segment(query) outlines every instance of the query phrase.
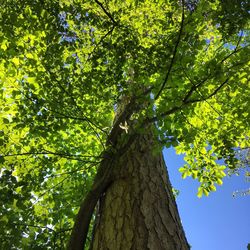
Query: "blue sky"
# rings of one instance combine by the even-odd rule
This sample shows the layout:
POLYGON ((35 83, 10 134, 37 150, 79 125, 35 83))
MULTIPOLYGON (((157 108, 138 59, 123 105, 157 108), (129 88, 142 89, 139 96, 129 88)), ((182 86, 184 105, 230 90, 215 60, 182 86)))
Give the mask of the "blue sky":
POLYGON ((188 177, 183 180, 180 173, 178 172, 178 168, 184 164, 183 157, 176 155, 174 149, 171 148, 163 151, 165 160, 173 187, 181 191, 177 199, 177 203, 182 222, 188 241, 192 247, 192 250, 247 250, 247 244, 250 243, 250 196, 238 196, 234 199, 232 195, 235 190, 244 190, 250 187, 250 183, 246 181, 243 175, 224 178, 224 182, 222 186, 218 186, 216 192, 212 192, 208 197, 197 198, 197 194, 198 182, 188 177))

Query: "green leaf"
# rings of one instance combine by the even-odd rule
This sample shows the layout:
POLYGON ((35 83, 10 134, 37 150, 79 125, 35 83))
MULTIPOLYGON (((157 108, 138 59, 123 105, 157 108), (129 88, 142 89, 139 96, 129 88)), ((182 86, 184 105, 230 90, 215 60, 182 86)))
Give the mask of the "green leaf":
POLYGON ((5 124, 9 124, 9 120, 7 118, 3 118, 4 125, 5 124))
POLYGON ((0 155, 0 164, 3 164, 5 161, 4 157, 0 155))
POLYGON ((221 179, 217 179, 216 182, 218 185, 222 185, 223 183, 221 179))
POLYGON ((197 194, 198 198, 201 198, 203 194, 203 188, 199 187, 198 189, 198 193, 197 194))

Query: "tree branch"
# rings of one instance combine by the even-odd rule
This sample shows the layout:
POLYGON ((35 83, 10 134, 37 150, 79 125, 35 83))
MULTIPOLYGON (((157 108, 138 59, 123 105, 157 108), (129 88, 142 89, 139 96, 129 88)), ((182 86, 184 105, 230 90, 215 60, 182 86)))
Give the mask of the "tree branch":
POLYGON ((108 36, 112 34, 113 31, 116 26, 114 26, 116 25, 112 26, 112 28, 104 35, 103 36, 100 40, 95 46, 93 50, 88 54, 86 62, 91 58, 98 46, 102 43, 103 43, 104 39, 108 36))
POLYGON ((117 25, 117 23, 109 12, 106 10, 101 2, 97 0, 94 1, 101 7, 104 12, 109 18, 112 22, 113 24, 117 25))
POLYGON ((210 74, 203 80, 199 83, 195 85, 196 84, 193 84, 191 80, 187 75, 184 69, 183 70, 184 72, 187 77, 192 84, 192 86, 186 95, 183 100, 184 103, 186 103, 193 93, 193 92, 197 91, 198 88, 208 80, 211 74, 210 74))
POLYGON ((54 233, 59 234, 72 230, 72 228, 62 229, 60 231, 56 231, 53 229, 47 226, 41 226, 29 224, 21 223, 12 223, 10 224, 18 226, 31 227, 35 228, 44 229, 50 231, 52 231, 54 233))
POLYGON ((31 152, 19 153, 15 154, 1 155, 1 157, 9 157, 18 156, 35 155, 53 155, 60 156, 60 157, 69 159, 81 161, 87 163, 95 163, 92 161, 87 161, 79 159, 77 158, 87 158, 94 157, 96 158, 98 156, 89 156, 75 155, 63 153, 60 153, 48 151, 45 150, 44 152, 31 152))
POLYGON ((198 102, 204 101, 212 97, 217 94, 217 93, 229 80, 229 78, 227 78, 223 83, 214 90, 211 94, 206 97, 204 97, 201 99, 195 99, 185 102, 185 104, 193 103, 198 102))
MULTIPOLYGON (((100 137, 98 133, 95 128, 96 128, 100 130, 106 134, 107 134, 105 130, 104 132, 101 127, 89 119, 87 116, 83 115, 83 116, 86 120, 90 127, 93 131, 97 138, 104 150, 105 150, 105 146, 100 137)), ((63 92, 67 94, 68 98, 69 96, 71 100, 73 105, 75 106, 81 115, 82 115, 82 110, 77 103, 72 93, 70 93, 62 86, 61 82, 56 79, 56 77, 54 78, 59 87, 63 92)), ((50 71, 48 72, 52 75, 54 75, 55 74, 50 71)))
MULTIPOLYGON (((44 229, 55 232, 55 230, 51 228, 50 228, 47 226, 41 226, 28 224, 22 223, 10 223, 17 226, 31 227, 35 228, 44 229)), ((68 230, 70 230, 69 228, 68 230)))
MULTIPOLYGON (((182 70, 184 71, 184 73, 189 80, 192 84, 193 85, 187 94, 184 98, 183 101, 184 103, 187 102, 188 98, 191 97, 192 93, 195 91, 203 84, 209 79, 209 77, 213 78, 214 77, 211 72, 208 76, 203 80, 199 83, 198 84, 194 84, 190 78, 188 76, 183 67, 182 66, 182 70)), ((223 63, 225 61, 233 55, 237 53, 243 49, 244 48, 240 48, 238 49, 240 41, 241 41, 242 36, 240 36, 237 42, 237 44, 234 50, 229 54, 223 58, 220 62, 216 64, 216 66, 223 63)))
POLYGON ((157 116, 151 118, 147 118, 145 121, 145 124, 147 124, 155 122, 160 118, 158 117, 162 118, 166 117, 168 115, 172 114, 181 109, 184 105, 183 104, 179 106, 175 106, 169 110, 160 114, 159 117, 157 116))
POLYGON ((242 34, 240 35, 235 48, 232 52, 232 53, 229 54, 229 55, 222 59, 220 63, 223 63, 225 61, 234 54, 236 54, 239 50, 240 52, 241 48, 239 49, 238 50, 239 44, 242 38, 242 34))
POLYGON ((147 124, 149 123, 156 122, 159 118, 163 118, 169 115, 174 113, 179 110, 180 110, 184 107, 190 104, 196 103, 198 102, 205 101, 210 98, 217 94, 217 93, 229 80, 229 78, 227 78, 221 85, 214 90, 211 94, 206 97, 204 97, 201 99, 195 99, 184 102, 182 102, 182 104, 178 106, 175 106, 167 111, 162 113, 158 116, 157 116, 150 118, 145 119, 145 122, 143 123, 147 124))
POLYGON ((177 42, 176 42, 172 57, 169 68, 168 69, 166 76, 158 93, 156 94, 155 99, 156 100, 158 99, 162 92, 168 80, 171 70, 173 66, 174 62, 177 52, 178 47, 181 39, 181 36, 184 25, 184 0, 182 0, 182 17, 181 24, 177 40, 177 42))

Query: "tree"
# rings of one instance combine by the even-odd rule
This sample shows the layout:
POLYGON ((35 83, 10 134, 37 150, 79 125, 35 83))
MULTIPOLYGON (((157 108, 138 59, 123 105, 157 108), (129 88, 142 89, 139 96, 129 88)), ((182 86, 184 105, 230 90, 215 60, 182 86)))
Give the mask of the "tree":
POLYGON ((249 12, 245 1, 194 1, 127 1, 71 0, 35 1, 25 0, 20 3, 12 0, 5 0, 0 11, 1 29, 0 51, 1 117, 0 130, 1 158, 1 242, 3 249, 63 249, 67 246, 72 249, 100 249, 189 249, 181 224, 161 153, 162 147, 175 147, 178 153, 184 153, 187 164, 179 169, 184 177, 191 176, 200 182, 198 197, 216 190, 216 184, 221 185, 226 169, 234 169, 239 165, 235 149, 249 147, 249 90, 248 86, 249 64, 249 12), (243 18, 234 18, 240 14, 243 18), (222 158, 223 164, 217 163, 222 158))

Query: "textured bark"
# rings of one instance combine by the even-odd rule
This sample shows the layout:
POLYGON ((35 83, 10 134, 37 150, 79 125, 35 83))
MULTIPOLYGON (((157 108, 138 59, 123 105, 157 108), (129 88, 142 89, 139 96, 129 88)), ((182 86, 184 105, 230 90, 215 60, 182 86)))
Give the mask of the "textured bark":
POLYGON ((155 155, 153 152, 155 141, 152 133, 139 136, 119 159, 114 169, 114 180, 100 200, 99 214, 97 216, 93 241, 93 250, 127 250, 131 249, 140 250, 174 250, 181 249, 185 250, 189 248, 180 220, 165 165, 164 161, 161 154, 155 155))

